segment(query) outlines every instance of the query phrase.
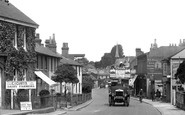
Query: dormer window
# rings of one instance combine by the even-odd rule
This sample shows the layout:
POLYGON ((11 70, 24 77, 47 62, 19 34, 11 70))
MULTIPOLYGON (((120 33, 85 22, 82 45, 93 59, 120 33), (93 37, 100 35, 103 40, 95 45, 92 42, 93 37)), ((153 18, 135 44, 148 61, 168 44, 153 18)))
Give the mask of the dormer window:
POLYGON ((26 29, 24 27, 23 36, 23 42, 24 40, 23 47, 26 52, 27 50, 26 45, 27 41, 26 36, 26 29))
POLYGON ((15 31, 15 35, 13 41, 13 45, 17 50, 17 27, 16 25, 15 31))

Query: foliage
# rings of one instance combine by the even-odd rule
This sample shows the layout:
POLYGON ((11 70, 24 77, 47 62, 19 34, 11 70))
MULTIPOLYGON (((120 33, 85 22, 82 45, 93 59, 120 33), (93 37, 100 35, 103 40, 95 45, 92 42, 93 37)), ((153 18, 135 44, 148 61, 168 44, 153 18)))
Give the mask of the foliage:
POLYGON ((62 64, 58 66, 57 69, 54 74, 56 75, 52 76, 52 80, 54 80, 54 81, 62 83, 62 82, 69 83, 78 83, 79 81, 76 75, 77 75, 76 70, 72 67, 74 66, 62 64))
POLYGON ((106 67, 111 65, 115 62, 113 61, 114 59, 111 55, 110 53, 108 53, 104 54, 104 55, 101 59, 100 64, 101 62, 101 67, 106 68, 106 67))
POLYGON ((50 94, 50 92, 48 90, 44 89, 45 90, 41 90, 39 93, 39 96, 46 96, 50 94))
POLYGON ((20 102, 24 102, 29 100, 29 94, 28 90, 23 89, 19 89, 17 93, 17 103, 20 109, 20 102))
POLYGON ((34 28, 26 27, 20 25, 16 25, 12 23, 8 23, 3 21, 0 21, 0 53, 8 54, 7 55, 7 57, 5 65, 5 70, 7 78, 7 79, 11 80, 12 79, 14 74, 14 70, 17 69, 20 77, 22 77, 22 74, 24 69, 28 69, 32 63, 33 64, 36 60, 35 44, 34 40, 35 32, 35 29, 34 28), (26 52, 23 48, 24 41, 23 34, 24 27, 26 30, 27 47, 27 51, 26 52), (17 50, 13 45, 13 41, 15 37, 15 32, 17 29, 17 50))
POLYGON ((89 61, 87 58, 81 58, 76 60, 74 60, 81 64, 86 65, 90 62, 89 61))
POLYGON ((180 80, 182 84, 185 83, 185 59, 179 66, 175 75, 175 78, 180 80))
POLYGON ((11 103, 11 90, 10 89, 6 89, 5 92, 5 106, 8 107, 11 103))
POLYGON ((82 92, 85 93, 90 93, 94 85, 94 82, 90 76, 83 76, 82 79, 82 92))
MULTIPOLYGON (((104 56, 102 56, 101 60, 99 62, 95 62, 95 67, 98 68, 104 68, 111 65, 115 63, 116 57, 115 58, 116 51, 116 47, 117 45, 115 45, 111 50, 111 52, 109 53, 105 53, 104 56)), ((119 56, 120 58, 124 57, 123 52, 122 46, 119 44, 118 43, 118 50, 119 56)))

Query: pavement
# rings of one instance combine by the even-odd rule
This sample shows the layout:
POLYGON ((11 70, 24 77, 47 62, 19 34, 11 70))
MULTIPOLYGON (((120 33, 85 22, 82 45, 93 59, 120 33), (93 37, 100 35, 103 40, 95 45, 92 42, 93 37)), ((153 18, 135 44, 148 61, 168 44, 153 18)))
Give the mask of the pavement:
POLYGON ((47 113, 43 113, 43 111, 47 111, 47 110, 51 109, 51 110, 55 108, 52 107, 42 109, 40 109, 29 111, 13 110, 7 110, 1 109, 0 114, 1 115, 62 115, 67 113, 67 111, 76 111, 81 109, 87 106, 93 102, 92 98, 91 100, 88 101, 84 103, 77 106, 72 107, 70 106, 66 108, 57 109, 56 111, 51 112, 47 113), (39 113, 41 114, 38 114, 39 113))
MULTIPOLYGON (((166 103, 161 101, 153 101, 149 99, 143 99, 143 102, 151 105, 157 109, 161 114, 162 115, 185 115, 185 110, 180 109, 170 103, 166 103)), ((139 102, 139 98, 131 97, 131 99, 138 100, 139 102)))
MULTIPOLYGON (((0 115, 62 115, 67 113, 67 111, 76 111, 81 109, 87 106, 93 102, 93 99, 90 100, 84 103, 77 106, 65 108, 55 110, 57 111, 47 113, 37 114, 32 114, 32 112, 35 113, 33 112, 38 112, 43 110, 44 109, 40 110, 27 111, 15 110, 3 110, 2 108, 0 115)), ((185 111, 180 109, 173 105, 170 104, 172 103, 167 103, 160 101, 153 101, 149 99, 143 99, 143 103, 146 103, 151 105, 157 109, 161 114, 162 115, 185 115, 185 111)), ((138 100, 139 102, 139 99, 134 97, 131 97, 131 99, 138 100)), ((53 109, 51 108, 44 108, 47 109, 53 109)))

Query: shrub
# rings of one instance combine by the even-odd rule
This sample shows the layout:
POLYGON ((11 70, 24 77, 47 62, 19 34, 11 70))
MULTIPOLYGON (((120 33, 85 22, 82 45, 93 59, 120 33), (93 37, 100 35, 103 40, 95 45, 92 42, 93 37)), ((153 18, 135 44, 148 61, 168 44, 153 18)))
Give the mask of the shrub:
POLYGON ((45 96, 50 95, 50 92, 47 90, 42 90, 39 92, 39 96, 45 96))
POLYGON ((28 90, 23 89, 19 89, 17 93, 17 102, 19 109, 20 107, 20 102, 30 101, 29 100, 29 94, 28 90))

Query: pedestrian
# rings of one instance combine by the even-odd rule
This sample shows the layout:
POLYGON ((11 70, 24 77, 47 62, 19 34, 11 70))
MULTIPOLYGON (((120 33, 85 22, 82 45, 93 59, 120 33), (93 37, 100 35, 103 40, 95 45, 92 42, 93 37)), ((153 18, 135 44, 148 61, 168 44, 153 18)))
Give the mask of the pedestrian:
POLYGON ((153 102, 155 97, 155 92, 153 88, 151 92, 151 98, 153 102))
POLYGON ((139 99, 142 104, 143 91, 144 90, 140 89, 139 94, 139 99))
POLYGON ((157 100, 160 100, 161 94, 161 93, 157 88, 156 94, 157 100))

